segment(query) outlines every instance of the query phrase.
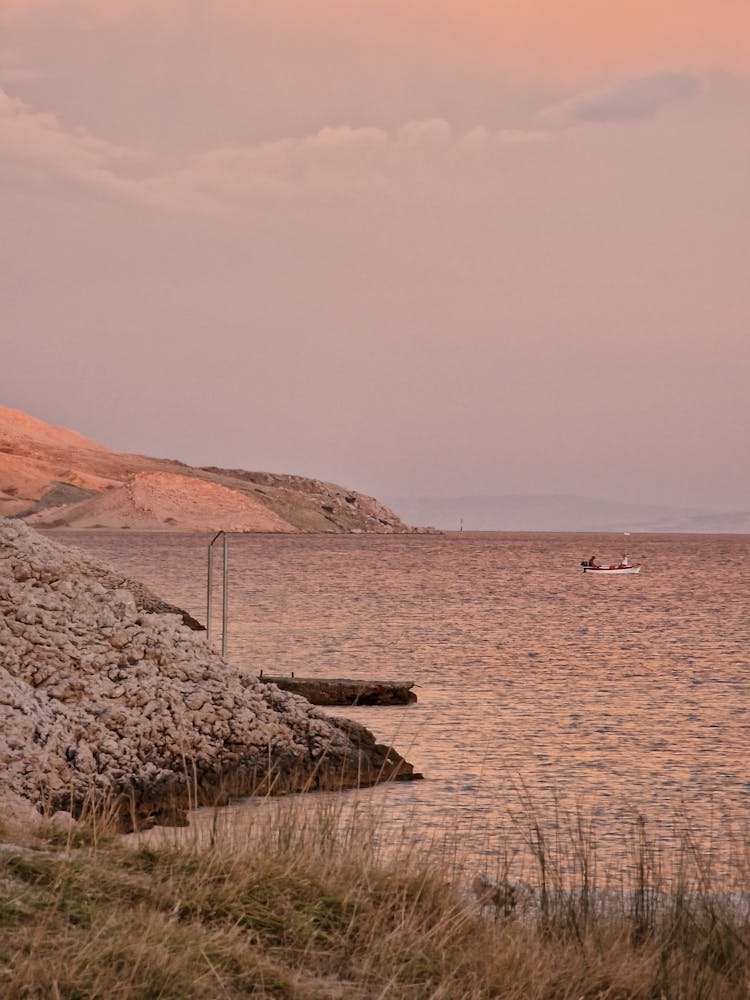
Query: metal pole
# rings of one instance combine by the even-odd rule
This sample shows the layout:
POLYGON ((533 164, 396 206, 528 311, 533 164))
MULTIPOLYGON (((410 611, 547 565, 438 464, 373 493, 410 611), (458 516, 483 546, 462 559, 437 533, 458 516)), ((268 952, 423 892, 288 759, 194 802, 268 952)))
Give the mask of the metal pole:
POLYGON ((212 643, 212 598, 213 582, 212 578, 213 574, 213 541, 208 544, 207 593, 207 611, 206 615, 207 635, 207 641, 210 648, 212 643))
MULTIPOLYGON (((213 596, 213 546, 218 539, 223 536, 224 540, 224 592, 223 596, 224 606, 223 627, 226 632, 226 600, 227 592, 226 569, 226 562, 227 540, 224 531, 218 531, 208 545, 207 593, 207 611, 206 615, 207 637, 208 646, 212 646, 212 622, 213 616, 212 612, 213 596)), ((222 655, 224 655, 225 648, 224 639, 222 639, 222 655)))
POLYGON ((221 656, 226 657, 227 650, 228 628, 228 542, 227 535, 224 533, 223 542, 223 582, 222 605, 223 609, 222 622, 222 639, 221 656))

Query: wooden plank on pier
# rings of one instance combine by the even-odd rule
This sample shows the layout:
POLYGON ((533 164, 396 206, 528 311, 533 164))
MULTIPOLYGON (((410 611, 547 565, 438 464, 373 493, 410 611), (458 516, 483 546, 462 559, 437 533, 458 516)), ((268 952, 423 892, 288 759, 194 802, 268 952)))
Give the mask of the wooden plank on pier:
POLYGON ((263 682, 273 683, 284 690, 301 695, 313 704, 323 706, 380 705, 406 705, 418 701, 413 689, 415 681, 374 681, 370 680, 317 678, 270 675, 262 674, 260 678, 263 682))

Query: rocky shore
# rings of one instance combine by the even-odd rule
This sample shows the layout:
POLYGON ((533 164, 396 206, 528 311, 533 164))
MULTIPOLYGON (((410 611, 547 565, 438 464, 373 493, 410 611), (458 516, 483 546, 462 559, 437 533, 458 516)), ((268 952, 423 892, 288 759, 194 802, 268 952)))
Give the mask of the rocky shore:
POLYGON ((91 530, 181 531, 213 533, 220 529, 239 532, 409 533, 415 531, 377 499, 336 484, 302 476, 212 467, 193 467, 179 461, 115 452, 75 432, 48 424, 21 412, 0 406, 0 516, 20 517, 36 528, 91 530))
POLYGON ((382 780, 416 778, 412 765, 357 723, 327 716, 302 698, 259 680, 254 672, 231 665, 206 646, 205 634, 187 614, 162 602, 142 586, 95 562, 89 555, 48 540, 18 520, 0 519, 0 805, 6 813, 32 807, 41 812, 69 811, 77 816, 88 802, 105 801, 116 808, 124 828, 181 821, 188 806, 223 801, 234 795, 367 785, 382 780))

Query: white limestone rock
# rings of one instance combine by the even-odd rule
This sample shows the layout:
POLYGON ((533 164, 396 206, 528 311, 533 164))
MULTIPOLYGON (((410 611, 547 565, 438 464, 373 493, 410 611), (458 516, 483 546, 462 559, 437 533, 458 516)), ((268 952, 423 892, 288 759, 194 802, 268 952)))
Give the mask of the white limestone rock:
POLYGON ((89 555, 47 539, 20 521, 0 519, 0 792, 20 796, 40 810, 70 809, 75 815, 92 792, 121 798, 124 814, 160 819, 180 811, 188 801, 213 802, 218 794, 247 793, 272 784, 277 791, 312 786, 367 784, 386 776, 412 777, 411 765, 375 741, 363 727, 327 717, 303 699, 259 681, 254 674, 227 663, 206 645, 205 635, 185 626, 181 616, 142 586, 95 562, 89 555))

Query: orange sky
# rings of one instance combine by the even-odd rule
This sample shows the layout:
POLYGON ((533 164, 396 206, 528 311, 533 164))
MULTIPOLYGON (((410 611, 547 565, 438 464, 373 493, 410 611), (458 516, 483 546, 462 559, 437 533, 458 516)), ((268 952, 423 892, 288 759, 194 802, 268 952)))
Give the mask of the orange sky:
MULTIPOLYGON (((191 18, 234 16, 240 23, 264 18, 288 29, 300 28, 313 40, 315 35, 358 37, 361 42, 416 52, 430 50, 440 57, 483 63, 495 69, 502 66, 515 73, 578 84, 608 76, 673 66, 693 70, 750 73, 750 4, 743 0, 511 0, 272 0, 209 0, 189 6, 191 18)), ((39 9, 80 12, 101 21, 135 18, 151 20, 184 18, 184 0, 23 0, 1 0, 0 13, 10 17, 39 9)))
MULTIPOLYGON (((343 36, 365 31, 372 45, 400 47, 406 51, 432 50, 438 57, 478 62, 496 70, 502 67, 515 74, 569 84, 585 83, 610 76, 675 66, 703 71, 750 72, 750 5, 744 0, 590 0, 409 0, 309 0, 303 5, 276 1, 274 14, 305 25, 310 32, 336 32, 343 36)), ((248 5, 242 0, 225 0, 241 18, 248 5)))
POLYGON ((750 69, 750 5, 740 0, 634 0, 610 2, 599 0, 542 0, 499 3, 470 0, 466 5, 440 4, 448 10, 462 8, 467 12, 461 19, 447 12, 446 19, 453 37, 467 37, 486 57, 506 60, 523 71, 530 60, 533 72, 558 75, 570 82, 609 75, 678 65, 690 69, 746 71, 750 69), (472 23, 470 9, 477 8, 478 19, 472 23))

